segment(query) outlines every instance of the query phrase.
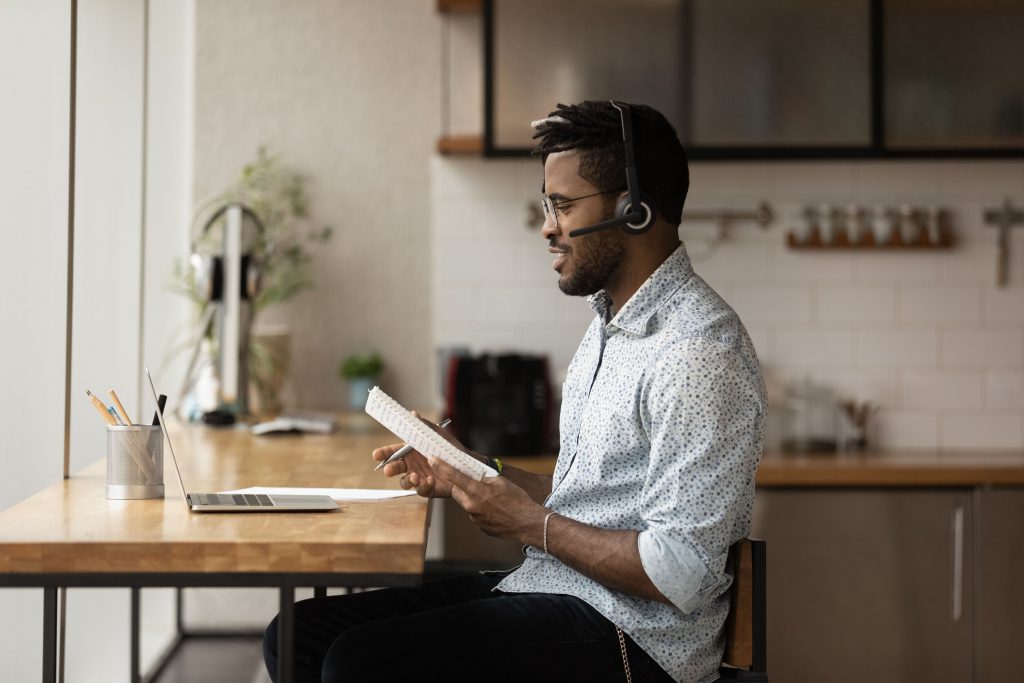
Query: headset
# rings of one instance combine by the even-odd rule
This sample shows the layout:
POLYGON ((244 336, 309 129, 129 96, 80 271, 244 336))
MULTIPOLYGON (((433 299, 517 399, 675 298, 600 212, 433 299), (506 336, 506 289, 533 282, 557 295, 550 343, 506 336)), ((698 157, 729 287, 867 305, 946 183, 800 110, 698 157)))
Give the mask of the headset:
MULTIPOLYGON (((264 225, 256 213, 246 205, 228 202, 219 207, 205 222, 199 232, 194 236, 190 247, 191 253, 190 262, 194 271, 197 291, 206 301, 219 301, 223 298, 224 288, 224 268, 223 259, 220 255, 203 253, 199 246, 200 240, 207 235, 216 222, 223 217, 232 206, 239 207, 244 217, 249 218, 256 227, 257 233, 261 239, 265 232, 264 225)), ((243 253, 241 261, 241 299, 252 300, 258 294, 261 284, 262 274, 259 265, 250 253, 243 253)))
POLYGON ((620 112, 625 150, 625 165, 628 194, 617 201, 614 217, 596 224, 570 231, 568 236, 573 237, 589 234, 618 226, 629 234, 641 234, 649 230, 654 225, 657 213, 656 207, 652 198, 641 190, 638 182, 635 163, 630 105, 612 100, 611 104, 620 112))

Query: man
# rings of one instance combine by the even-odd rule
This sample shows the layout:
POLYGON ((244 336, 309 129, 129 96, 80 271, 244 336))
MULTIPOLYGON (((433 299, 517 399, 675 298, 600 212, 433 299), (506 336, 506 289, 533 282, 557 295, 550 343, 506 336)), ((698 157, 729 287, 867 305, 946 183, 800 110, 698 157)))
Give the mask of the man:
MULTIPOLYGON (((562 293, 588 297, 597 314, 569 367, 563 391, 559 455, 553 477, 533 475, 505 465, 500 476, 476 482, 428 454, 413 453, 383 470, 426 497, 453 497, 484 533, 524 544, 524 564, 508 573, 484 574, 430 582, 417 589, 396 589, 299 602, 296 606, 297 673, 300 680, 346 681, 423 679, 493 681, 672 680, 704 683, 717 679, 730 579, 725 570, 728 547, 748 533, 766 401, 755 351, 735 312, 693 271, 677 233, 688 184, 687 160, 674 130, 661 114, 646 106, 631 106, 639 186, 656 209, 651 230, 630 234, 617 227, 574 237, 569 232, 613 218, 618 200, 628 195, 621 109, 606 101, 559 107, 536 125, 536 154, 544 160, 544 229, 562 293)), ((269 627, 263 646, 269 670, 275 672, 276 622, 269 627)), ((373 460, 386 460, 401 444, 374 450, 373 460)))

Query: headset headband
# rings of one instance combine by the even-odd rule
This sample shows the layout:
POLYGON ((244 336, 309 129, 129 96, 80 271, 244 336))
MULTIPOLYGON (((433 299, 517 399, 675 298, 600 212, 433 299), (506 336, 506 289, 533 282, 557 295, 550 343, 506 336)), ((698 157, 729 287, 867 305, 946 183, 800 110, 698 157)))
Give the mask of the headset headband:
POLYGON ((636 171, 631 118, 631 107, 627 104, 611 100, 611 105, 619 110, 625 151, 625 168, 630 209, 629 213, 589 226, 570 231, 568 236, 575 237, 588 234, 617 226, 641 224, 645 226, 641 231, 645 230, 648 222, 653 222, 653 215, 648 217, 648 221, 644 221, 645 213, 640 195, 640 190, 636 171))

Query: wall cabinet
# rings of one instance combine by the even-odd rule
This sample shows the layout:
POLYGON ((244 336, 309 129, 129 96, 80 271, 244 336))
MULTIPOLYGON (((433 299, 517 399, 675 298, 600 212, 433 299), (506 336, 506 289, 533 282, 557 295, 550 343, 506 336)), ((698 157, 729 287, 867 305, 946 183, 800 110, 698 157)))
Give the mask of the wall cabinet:
POLYGON ((677 129, 692 159, 888 158, 893 157, 1024 157, 1024 91, 1019 64, 1024 63, 1024 4, 1017 0, 988 0, 983 4, 961 0, 776 0, 765 4, 744 0, 678 0, 638 3, 633 0, 481 0, 484 17, 484 152, 491 156, 526 155, 533 145, 530 121, 546 114, 556 104, 598 98, 645 102, 661 110, 677 129))
POLYGON ((1020 616, 1024 608, 1024 590, 1015 576, 1024 558, 1024 533, 1018 521, 1024 517, 1024 490, 944 489, 771 489, 758 492, 753 534, 768 541, 768 672, 773 679, 796 683, 803 681, 870 681, 881 683, 914 680, 938 680, 956 682, 1011 680, 1014 648, 1024 641, 1020 616))

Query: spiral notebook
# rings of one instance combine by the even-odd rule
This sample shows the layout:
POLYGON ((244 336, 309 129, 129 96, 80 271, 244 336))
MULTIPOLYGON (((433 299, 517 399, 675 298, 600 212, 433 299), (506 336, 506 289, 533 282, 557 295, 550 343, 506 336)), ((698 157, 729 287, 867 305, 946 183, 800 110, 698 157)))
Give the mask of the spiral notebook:
POLYGON ((469 476, 479 480, 497 475, 496 471, 460 450, 414 416, 405 408, 379 388, 375 386, 370 392, 364 411, 423 455, 435 456, 469 476))

